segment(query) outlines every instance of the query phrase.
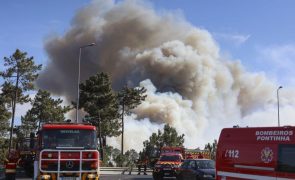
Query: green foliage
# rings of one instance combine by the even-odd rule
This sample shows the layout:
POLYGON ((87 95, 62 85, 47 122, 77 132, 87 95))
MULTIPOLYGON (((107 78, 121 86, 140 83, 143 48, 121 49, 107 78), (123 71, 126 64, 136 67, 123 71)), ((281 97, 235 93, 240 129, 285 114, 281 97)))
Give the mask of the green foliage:
POLYGON ((0 151, 0 164, 3 164, 4 163, 5 155, 7 154, 9 142, 7 138, 1 137, 0 138, 0 148, 1 146, 0 151))
POLYGON ((133 149, 127 151, 126 150, 125 155, 127 159, 127 164, 125 164, 129 167, 135 167, 137 159, 139 158, 139 153, 138 153, 133 149))
POLYGON ((126 163, 127 159, 125 155, 122 155, 121 151, 118 149, 117 148, 113 148, 111 152, 111 155, 112 159, 115 163, 117 167, 124 167, 122 166, 126 165, 126 163))
POLYGON ((22 133, 24 137, 28 137, 30 133, 31 132, 35 132, 37 128, 37 121, 36 119, 31 112, 32 112, 31 108, 30 110, 28 110, 24 116, 21 116, 21 133, 22 133))
MULTIPOLYGON (((101 166, 106 166, 106 167, 110 165, 111 165, 111 158, 113 147, 111 146, 105 145, 107 146, 103 147, 103 160, 101 166)), ((102 154, 99 155, 102 156, 102 154)))
POLYGON ((175 128, 172 127, 168 124, 167 123, 164 127, 163 131, 162 133, 159 129, 158 132, 159 133, 154 133, 148 138, 150 139, 143 142, 144 148, 141 154, 141 158, 146 155, 151 159, 155 158, 155 157, 159 156, 160 149, 164 146, 168 146, 183 147, 184 139, 184 134, 180 135, 179 136, 175 128))
POLYGON ((111 152, 111 155, 114 160, 119 154, 120 156, 121 152, 119 149, 115 148, 113 148, 111 152))
MULTIPOLYGON (((34 89, 34 82, 38 76, 38 71, 42 69, 42 65, 35 65, 33 57, 27 57, 27 52, 22 52, 17 49, 12 56, 8 57, 4 57, 4 67, 7 67, 6 70, 0 72, 0 74, 4 79, 4 83, 2 86, 2 95, 5 103, 12 103, 8 104, 12 109, 12 113, 11 130, 14 125, 15 108, 17 103, 23 103, 29 101, 29 96, 23 94, 26 92, 34 89)), ((10 139, 12 137, 13 131, 10 134, 10 139)))
POLYGON ((13 146, 16 147, 16 145, 22 143, 25 139, 25 138, 29 136, 25 136, 24 132, 23 134, 23 129, 21 125, 19 126, 15 126, 13 132, 15 134, 16 138, 14 138, 13 142, 14 140, 14 142, 13 146))
POLYGON ((59 98, 55 99, 51 97, 50 93, 44 90, 39 90, 31 104, 32 104, 32 108, 31 109, 27 111, 26 115, 21 118, 22 124, 22 128, 23 132, 27 137, 30 133, 30 132, 34 131, 39 127, 41 123, 56 122, 61 122, 65 120, 65 113, 66 113, 70 110, 70 106, 63 106, 61 105, 63 101, 59 98))
POLYGON ((24 93, 23 91, 19 86, 16 91, 16 87, 10 82, 4 82, 2 85, 2 95, 4 99, 8 106, 8 107, 12 107, 12 103, 14 102, 15 90, 16 92, 16 102, 21 104, 26 103, 30 101, 29 95, 24 95, 24 93))
POLYGON ((216 138, 212 144, 208 143, 206 144, 204 149, 209 151, 210 153, 210 155, 211 159, 215 160, 216 156, 217 145, 217 141, 216 138))
POLYGON ((128 158, 130 160, 134 162, 139 158, 139 154, 133 149, 126 151, 125 154, 128 158))
POLYGON ((80 108, 83 108, 88 114, 88 121, 92 124, 97 127, 101 126, 100 128, 102 137, 111 136, 116 136, 120 135, 120 130, 121 124, 119 120, 118 105, 115 93, 112 91, 110 79, 108 75, 104 73, 99 73, 93 76, 92 76, 87 80, 83 83, 80 84, 80 108), (98 122, 101 121, 101 123, 98 122))
POLYGON ((126 85, 118 94, 117 96, 119 104, 120 110, 121 108, 122 128, 122 145, 121 149, 122 153, 123 154, 124 134, 124 116, 125 114, 130 115, 132 109, 133 109, 138 106, 141 102, 145 100, 146 96, 145 94, 146 90, 144 87, 140 88, 128 88, 126 85))
POLYGON ((2 137, 6 136, 7 132, 9 128, 9 118, 11 117, 11 113, 9 112, 7 107, 6 106, 5 98, 1 95, 0 96, 0 137, 2 137))
POLYGON ((178 134, 175 128, 174 128, 170 126, 168 125, 170 124, 166 124, 164 127, 164 133, 163 133, 161 138, 163 146, 176 146, 178 147, 183 146, 184 140, 184 134, 183 134, 179 136, 178 135, 178 134))
POLYGON ((125 167, 127 164, 127 157, 124 155, 120 154, 118 155, 114 158, 114 162, 115 161, 117 167, 125 167))
POLYGON ((112 154, 113 160, 116 164, 117 167, 126 167, 126 166, 130 167, 134 167, 136 165, 135 163, 138 158, 139 158, 139 154, 133 149, 126 151, 125 154, 122 154, 121 151, 115 148, 115 149, 112 150, 112 154))
POLYGON ((1 74, 6 81, 6 82, 10 82, 12 85, 12 82, 19 81, 19 83, 18 87, 20 87, 23 91, 27 91, 35 89, 34 88, 34 82, 37 78, 38 76, 37 72, 42 69, 42 65, 35 65, 33 57, 27 57, 27 53, 25 52, 21 52, 18 48, 13 55, 8 58, 9 57, 4 57, 4 66, 9 68, 4 71, 1 72, 1 74))
POLYGON ((125 114, 129 115, 131 113, 130 111, 140 105, 142 101, 144 101, 147 95, 145 95, 146 90, 144 87, 140 88, 130 88, 126 86, 118 93, 118 96, 119 104, 122 110, 122 114, 124 115, 125 114))

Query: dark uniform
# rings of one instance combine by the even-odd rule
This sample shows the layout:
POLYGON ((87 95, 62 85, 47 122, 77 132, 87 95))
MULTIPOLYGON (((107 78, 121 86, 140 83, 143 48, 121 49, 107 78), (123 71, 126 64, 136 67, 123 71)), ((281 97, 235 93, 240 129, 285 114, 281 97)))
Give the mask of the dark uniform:
POLYGON ((139 159, 137 163, 138 167, 138 175, 140 175, 141 171, 142 166, 144 169, 143 173, 145 174, 143 175, 147 175, 146 172, 148 162, 148 158, 146 155, 143 160, 141 160, 139 159))

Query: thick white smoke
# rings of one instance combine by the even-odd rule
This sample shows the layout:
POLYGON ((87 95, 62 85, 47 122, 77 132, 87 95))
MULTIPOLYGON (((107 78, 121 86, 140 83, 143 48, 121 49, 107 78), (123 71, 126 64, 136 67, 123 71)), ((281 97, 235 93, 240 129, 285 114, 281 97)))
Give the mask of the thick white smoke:
MULTIPOLYGON (((62 36, 49 38, 45 46, 50 60, 45 70, 41 75, 38 82, 39 86, 56 94, 64 95, 70 100, 75 100, 76 90, 78 52, 80 46, 94 42, 98 45, 83 49, 81 61, 81 76, 82 81, 100 71, 109 73, 112 77, 113 86, 118 89, 127 83, 131 86, 142 86, 147 88, 147 100, 136 108, 131 116, 126 118, 125 143, 126 149, 133 148, 140 151, 143 147, 142 142, 166 123, 176 128, 178 132, 185 134, 185 146, 190 148, 203 147, 205 143, 211 142, 218 137, 221 128, 241 124, 249 125, 241 120, 246 120, 257 111, 262 112, 267 107, 274 110, 276 85, 272 83, 262 74, 249 73, 245 70, 240 62, 220 57, 219 49, 210 33, 205 30, 193 26, 180 17, 168 13, 164 14, 157 14, 152 7, 141 1, 126 1, 115 3, 109 0, 96 0, 79 11, 73 20, 71 28, 62 36)), ((290 103, 294 98, 294 94, 290 93, 290 103)), ((118 142, 112 141, 113 145, 120 144, 118 137, 118 142)))

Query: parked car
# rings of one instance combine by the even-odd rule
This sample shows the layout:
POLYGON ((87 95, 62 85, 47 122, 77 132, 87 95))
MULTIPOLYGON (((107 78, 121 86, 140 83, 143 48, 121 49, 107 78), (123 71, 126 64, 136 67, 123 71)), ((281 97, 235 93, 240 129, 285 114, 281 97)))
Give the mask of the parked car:
POLYGON ((186 159, 188 160, 184 160, 177 173, 177 180, 208 180, 215 179, 215 161, 208 159, 186 159))

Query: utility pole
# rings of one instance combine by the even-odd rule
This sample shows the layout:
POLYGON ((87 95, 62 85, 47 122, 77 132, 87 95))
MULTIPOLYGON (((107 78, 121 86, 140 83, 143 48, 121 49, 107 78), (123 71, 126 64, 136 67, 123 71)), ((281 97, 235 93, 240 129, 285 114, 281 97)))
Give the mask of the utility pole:
POLYGON ((277 101, 278 115, 278 127, 280 127, 280 119, 279 106, 279 90, 284 87, 280 86, 279 86, 277 90, 277 101))
POLYGON ((81 59, 82 49, 88 47, 97 45, 94 43, 90 43, 92 44, 88 44, 80 47, 79 50, 78 66, 78 71, 77 86, 77 97, 76 112, 76 123, 78 123, 78 119, 79 113, 78 115, 79 107, 80 91, 79 85, 80 83, 80 63, 81 59))
POLYGON ((125 102, 124 101, 125 97, 123 97, 122 102, 122 134, 121 139, 122 137, 121 144, 121 153, 123 156, 124 152, 123 154, 124 146, 124 116, 125 106, 125 102))

